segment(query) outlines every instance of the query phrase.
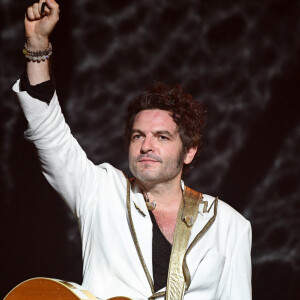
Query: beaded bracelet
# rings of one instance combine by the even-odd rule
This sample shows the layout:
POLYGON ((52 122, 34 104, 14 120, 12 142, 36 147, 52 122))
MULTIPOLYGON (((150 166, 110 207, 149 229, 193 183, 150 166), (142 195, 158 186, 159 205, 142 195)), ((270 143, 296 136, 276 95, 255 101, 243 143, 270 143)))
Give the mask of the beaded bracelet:
POLYGON ((25 43, 23 51, 23 53, 28 60, 30 61, 37 62, 44 61, 47 59, 49 59, 52 54, 52 46, 50 42, 49 43, 48 47, 44 50, 33 51, 28 49, 28 47, 27 43, 25 43))

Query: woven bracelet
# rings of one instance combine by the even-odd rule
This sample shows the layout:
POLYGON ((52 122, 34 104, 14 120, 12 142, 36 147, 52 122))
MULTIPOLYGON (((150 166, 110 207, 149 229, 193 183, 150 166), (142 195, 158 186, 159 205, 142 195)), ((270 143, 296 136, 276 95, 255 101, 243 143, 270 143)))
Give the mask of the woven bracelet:
POLYGON ((52 46, 50 42, 48 46, 45 50, 43 50, 33 51, 28 49, 28 47, 27 43, 25 43, 23 51, 23 53, 28 60, 30 61, 37 62, 44 61, 47 59, 49 59, 52 54, 52 46))

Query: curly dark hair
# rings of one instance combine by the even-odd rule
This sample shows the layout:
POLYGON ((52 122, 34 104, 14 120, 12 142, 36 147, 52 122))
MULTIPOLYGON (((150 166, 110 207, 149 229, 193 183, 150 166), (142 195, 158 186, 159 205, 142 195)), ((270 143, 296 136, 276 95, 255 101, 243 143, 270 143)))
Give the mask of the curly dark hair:
MULTIPOLYGON (((158 109, 168 111, 176 124, 177 124, 178 132, 183 145, 183 154, 186 154, 189 149, 193 147, 198 147, 198 151, 192 163, 196 161, 199 154, 199 150, 202 144, 202 130, 206 122, 206 111, 200 103, 195 101, 191 95, 183 91, 180 85, 168 86, 161 83, 158 83, 147 89, 129 104, 127 114, 125 133, 125 138, 127 149, 128 149, 131 137, 131 133, 135 117, 139 112, 143 110, 158 109)), ((190 165, 184 165, 184 170, 188 169, 190 165)))

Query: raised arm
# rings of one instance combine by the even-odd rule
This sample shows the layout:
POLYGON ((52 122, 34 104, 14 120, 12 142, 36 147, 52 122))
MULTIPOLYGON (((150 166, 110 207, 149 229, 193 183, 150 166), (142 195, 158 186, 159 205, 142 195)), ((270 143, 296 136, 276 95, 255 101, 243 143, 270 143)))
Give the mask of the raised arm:
POLYGON ((57 95, 54 91, 49 101, 43 98, 50 79, 48 57, 44 57, 51 52, 49 49, 49 36, 53 30, 59 18, 59 8, 57 3, 53 0, 46 0, 45 4, 41 1, 28 7, 25 18, 25 29, 27 42, 24 53, 28 60, 27 67, 27 72, 30 85, 28 88, 27 78, 23 80, 23 86, 21 81, 17 81, 13 88, 17 95, 25 116, 28 122, 28 127, 25 133, 26 139, 34 144, 37 150, 43 173, 47 180, 69 205, 78 217, 83 214, 86 207, 90 207, 95 200, 94 194, 99 194, 99 182, 103 183, 105 180, 105 174, 104 168, 97 167, 87 158, 85 153, 72 135, 69 127, 66 123, 60 107, 57 95), (42 6, 45 6, 45 11, 42 13, 42 6))
MULTIPOLYGON (((46 51, 49 46, 49 37, 59 19, 59 7, 57 3, 53 0, 40 0, 40 1, 27 8, 24 21, 25 27, 26 41, 27 47, 26 47, 29 52, 29 57, 32 51, 33 55, 38 51, 46 51)), ((27 66, 27 72, 29 81, 31 85, 36 85, 50 79, 49 68, 49 62, 48 58, 40 60, 33 60, 33 57, 28 59, 27 66)))

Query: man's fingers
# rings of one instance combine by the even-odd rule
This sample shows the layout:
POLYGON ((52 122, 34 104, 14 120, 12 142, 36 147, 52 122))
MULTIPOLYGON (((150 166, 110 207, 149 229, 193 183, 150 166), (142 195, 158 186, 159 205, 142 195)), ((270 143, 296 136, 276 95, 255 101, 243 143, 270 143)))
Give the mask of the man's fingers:
POLYGON ((26 15, 28 19, 28 20, 32 21, 41 19, 43 16, 48 15, 48 16, 53 15, 56 19, 56 15, 57 17, 59 13, 59 8, 58 4, 54 1, 49 1, 49 0, 46 2, 41 0, 39 3, 35 3, 31 6, 27 8, 27 12, 26 15), (48 7, 48 2, 51 3, 51 8, 49 5, 48 7))
POLYGON ((39 5, 38 3, 34 3, 33 5, 27 8, 27 10, 26 15, 28 20, 33 21, 41 19, 43 16, 40 12, 39 5))
POLYGON ((38 20, 42 17, 39 10, 39 5, 38 3, 34 3, 32 7, 33 13, 36 20, 38 20))
POLYGON ((59 5, 53 0, 46 0, 46 4, 47 4, 45 8, 46 10, 46 7, 50 9, 50 13, 49 17, 57 20, 59 19, 59 5))
POLYGON ((56 13, 59 12, 59 6, 56 1, 52 0, 44 0, 45 4, 46 2, 46 8, 47 6, 50 10, 52 13, 52 11, 56 13))
POLYGON ((50 10, 45 1, 46 0, 40 0, 39 5, 39 9, 40 13, 42 16, 47 15, 51 14, 50 13, 50 10))
POLYGON ((45 2, 44 8, 44 12, 48 15, 50 14, 50 10, 47 6, 45 2))
POLYGON ((33 21, 35 19, 33 11, 33 7, 31 6, 27 8, 27 14, 26 15, 29 20, 33 21))

